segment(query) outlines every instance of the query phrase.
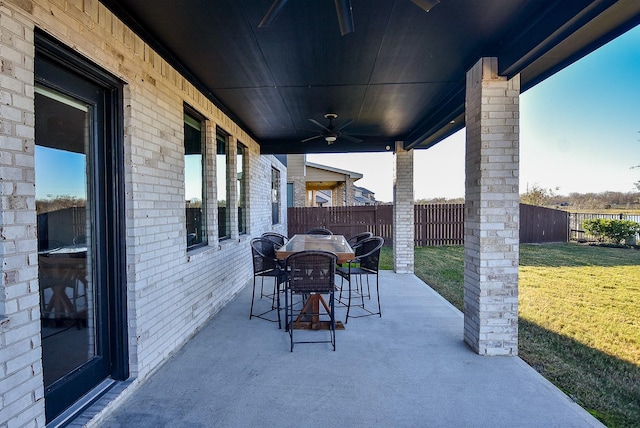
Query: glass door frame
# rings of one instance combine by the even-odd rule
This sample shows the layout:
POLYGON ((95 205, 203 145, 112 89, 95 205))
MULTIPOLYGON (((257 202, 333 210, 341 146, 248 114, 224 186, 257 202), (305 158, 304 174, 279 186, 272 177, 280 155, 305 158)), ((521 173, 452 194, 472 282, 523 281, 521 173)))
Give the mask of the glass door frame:
POLYGON ((86 90, 92 87, 97 89, 95 95, 101 105, 95 134, 90 142, 90 149, 95 155, 89 168, 93 174, 91 194, 95 195, 95 212, 92 216, 92 227, 95 231, 96 264, 94 277, 98 288, 103 284, 99 310, 103 313, 100 326, 95 329, 103 336, 101 340, 105 345, 100 351, 100 357, 105 359, 107 370, 100 369, 100 373, 93 376, 91 363, 86 364, 89 373, 85 374, 83 368, 71 372, 67 377, 55 382, 45 392, 46 419, 48 424, 63 412, 82 410, 78 400, 106 379, 124 380, 129 377, 127 334, 125 235, 123 121, 123 82, 86 60, 40 31, 35 31, 36 60, 34 83, 76 98, 78 90, 86 90))

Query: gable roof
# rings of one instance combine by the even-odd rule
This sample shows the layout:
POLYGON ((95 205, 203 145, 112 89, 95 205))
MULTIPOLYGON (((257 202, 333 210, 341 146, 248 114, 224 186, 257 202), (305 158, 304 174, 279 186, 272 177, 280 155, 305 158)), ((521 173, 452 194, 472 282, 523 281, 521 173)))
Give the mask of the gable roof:
POLYGON ((309 162, 305 162, 307 167, 313 168, 325 171, 342 175, 346 175, 355 181, 362 178, 363 174, 355 172, 324 165, 309 162))

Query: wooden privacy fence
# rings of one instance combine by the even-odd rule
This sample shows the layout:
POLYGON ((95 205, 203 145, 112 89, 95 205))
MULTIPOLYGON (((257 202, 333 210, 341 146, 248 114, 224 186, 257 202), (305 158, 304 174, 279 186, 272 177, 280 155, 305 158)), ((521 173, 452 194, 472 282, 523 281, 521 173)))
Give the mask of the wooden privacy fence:
POLYGON ((537 243, 560 242, 568 242, 569 238, 569 213, 565 211, 524 204, 520 204, 520 229, 519 234, 521 243, 537 243))
POLYGON ((362 232, 370 231, 376 236, 382 236, 385 240, 385 245, 392 245, 393 205, 380 205, 378 206, 321 207, 288 208, 287 214, 288 230, 288 236, 303 233, 314 227, 325 227, 334 233, 349 237, 362 232))
MULTIPOLYGON (((292 236, 306 231, 314 227, 324 227, 334 232, 348 237, 367 231, 384 238, 386 246, 393 246, 393 205, 378 205, 372 206, 288 208, 288 235, 292 236)), ((414 205, 415 225, 415 246, 461 245, 464 243, 464 204, 427 204, 429 205, 414 205)), ((567 242, 569 237, 569 214, 563 211, 528 205, 520 204, 520 243, 567 242)))

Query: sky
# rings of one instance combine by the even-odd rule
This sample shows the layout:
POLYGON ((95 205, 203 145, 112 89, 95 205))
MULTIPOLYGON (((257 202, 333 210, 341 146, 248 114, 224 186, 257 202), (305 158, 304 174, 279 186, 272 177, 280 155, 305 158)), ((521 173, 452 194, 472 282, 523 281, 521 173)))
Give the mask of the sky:
MULTIPOLYGON (((551 190, 556 194, 582 193, 611 191, 626 192, 637 191, 634 183, 640 180, 640 169, 630 168, 640 164, 640 25, 525 92, 520 96, 520 194, 533 186, 551 190)), ((438 197, 455 198, 464 196, 464 183, 465 133, 463 129, 429 149, 414 151, 414 199, 429 199, 438 197)), ((393 164, 393 153, 354 153, 350 154, 309 154, 307 161, 361 173, 364 177, 355 184, 375 192, 376 200, 392 202, 393 164)))

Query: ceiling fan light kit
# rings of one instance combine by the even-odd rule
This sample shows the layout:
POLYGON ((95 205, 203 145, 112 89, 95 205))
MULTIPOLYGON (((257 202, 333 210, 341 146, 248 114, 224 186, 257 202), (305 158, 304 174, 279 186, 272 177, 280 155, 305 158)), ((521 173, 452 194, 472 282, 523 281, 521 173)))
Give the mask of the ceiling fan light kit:
POLYGON ((435 6, 441 2, 438 0, 412 0, 413 3, 422 9, 426 12, 428 12, 435 6))

